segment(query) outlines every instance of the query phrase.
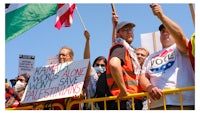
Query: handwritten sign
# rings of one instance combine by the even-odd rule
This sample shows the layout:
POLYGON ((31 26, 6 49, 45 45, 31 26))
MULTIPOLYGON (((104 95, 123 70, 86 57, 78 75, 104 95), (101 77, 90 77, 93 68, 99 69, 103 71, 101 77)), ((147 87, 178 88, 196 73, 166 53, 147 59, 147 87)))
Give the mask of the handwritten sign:
POLYGON ((22 98, 22 103, 27 103, 43 101, 71 97, 75 95, 80 95, 84 82, 89 62, 89 59, 79 61, 75 61, 69 64, 67 63, 58 64, 54 64, 36 68, 33 72, 26 88, 25 93, 22 98))

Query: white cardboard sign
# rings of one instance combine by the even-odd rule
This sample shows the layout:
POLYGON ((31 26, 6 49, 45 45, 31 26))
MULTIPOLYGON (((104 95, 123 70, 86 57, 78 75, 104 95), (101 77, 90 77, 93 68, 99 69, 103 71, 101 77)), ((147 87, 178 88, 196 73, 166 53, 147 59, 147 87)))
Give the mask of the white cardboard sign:
POLYGON ((18 71, 18 75, 25 74, 25 73, 30 74, 33 70, 34 68, 35 56, 31 55, 19 55, 19 64, 18 71))
POLYGON ((41 101, 52 100, 56 99, 63 98, 71 97, 75 95, 80 95, 84 82, 89 62, 89 59, 79 61, 75 61, 69 64, 66 63, 49 65, 43 67, 39 67, 35 69, 31 75, 31 78, 30 78, 21 102, 24 103, 38 102, 41 101))

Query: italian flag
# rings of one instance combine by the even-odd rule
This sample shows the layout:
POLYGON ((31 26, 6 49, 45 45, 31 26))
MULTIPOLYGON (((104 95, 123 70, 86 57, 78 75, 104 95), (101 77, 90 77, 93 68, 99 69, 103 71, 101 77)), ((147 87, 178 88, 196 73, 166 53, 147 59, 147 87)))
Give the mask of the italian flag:
MULTIPOLYGON (((64 24, 66 20, 70 17, 66 17, 70 14, 68 10, 69 10, 71 5, 66 5, 68 6, 67 8, 65 4, 61 6, 65 6, 64 10, 62 7, 61 13, 58 9, 58 4, 6 4, 6 27, 6 34, 5 41, 7 42, 18 36, 23 33, 27 31, 36 25, 53 15, 57 13, 58 14, 55 20, 57 24, 60 20, 59 21, 59 16, 61 16, 65 15, 64 18, 62 16, 62 22, 61 20, 60 25, 64 24), (68 15, 65 14, 68 13, 68 15)), ((70 12, 73 13, 73 11, 70 12)), ((61 8, 60 6, 59 8, 61 8)))

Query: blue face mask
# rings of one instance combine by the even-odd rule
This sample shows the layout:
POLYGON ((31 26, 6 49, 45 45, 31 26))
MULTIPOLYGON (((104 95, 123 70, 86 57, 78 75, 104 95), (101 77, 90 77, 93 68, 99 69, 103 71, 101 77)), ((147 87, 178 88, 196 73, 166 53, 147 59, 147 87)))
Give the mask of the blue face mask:
POLYGON ((94 67, 95 71, 98 73, 99 72, 103 73, 107 70, 106 69, 105 67, 97 66, 99 67, 94 67))

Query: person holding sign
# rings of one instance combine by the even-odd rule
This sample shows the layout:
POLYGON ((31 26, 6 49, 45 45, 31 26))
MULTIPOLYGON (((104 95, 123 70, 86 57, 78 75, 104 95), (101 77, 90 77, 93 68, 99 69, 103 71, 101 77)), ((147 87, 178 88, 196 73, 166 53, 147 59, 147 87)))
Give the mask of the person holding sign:
MULTIPOLYGON (((74 53, 72 49, 66 46, 65 46, 61 48, 59 52, 58 57, 59 63, 65 63, 69 64, 73 62, 74 58, 74 53)), ((55 104, 57 102, 62 104, 62 106, 63 104, 65 109, 67 102, 72 101, 78 99, 83 99, 84 97, 84 88, 86 82, 84 82, 84 86, 83 85, 82 93, 80 95, 76 95, 72 97, 64 99, 60 99, 54 100, 55 104)), ((89 45, 89 41, 90 35, 88 31, 86 29, 84 32, 84 35, 86 39, 86 41, 84 53, 84 59, 89 59, 90 55, 88 54, 90 54, 89 45)), ((89 77, 90 68, 88 68, 88 70, 86 74, 85 81, 87 81, 89 77)), ((79 109, 79 106, 77 105, 73 105, 71 109, 79 109)), ((90 63, 89 66, 87 67, 90 67, 90 63)))
MULTIPOLYGON (((154 15, 158 17, 158 19, 163 23, 159 26, 160 36, 160 40, 163 48, 162 50, 152 54, 146 60, 142 69, 142 73, 140 79, 143 82, 140 82, 141 87, 146 91, 148 91, 150 95, 151 99, 151 103, 150 105, 151 109, 156 110, 163 110, 164 108, 163 101, 161 97, 163 96, 162 91, 164 89, 182 88, 183 87, 194 86, 194 72, 192 68, 192 66, 190 66, 190 61, 188 53, 188 41, 185 35, 180 26, 168 17, 163 13, 162 8, 159 4, 151 4, 150 6, 154 15)), ((169 110, 180 110, 181 107, 179 97, 180 99, 179 93, 174 93, 169 95, 165 95, 166 101, 166 109, 169 110)), ((194 108, 195 102, 195 98, 194 91, 186 91, 182 92, 182 99, 183 109, 188 109, 193 110, 194 108)))
MULTIPOLYGON (((47 110, 53 109, 56 110, 68 109, 68 104, 72 101, 76 99, 83 99, 84 95, 83 94, 84 89, 85 89, 84 85, 86 80, 88 80, 88 74, 90 71, 89 65, 90 68, 89 61, 88 55, 89 51, 89 32, 85 29, 84 34, 87 40, 86 42, 84 54, 84 59, 79 61, 74 61, 74 53, 72 49, 68 47, 64 46, 59 50, 58 59, 59 63, 57 64, 53 64, 35 68, 29 81, 28 87, 26 89, 25 94, 22 99, 22 103, 27 104, 25 103, 30 103, 34 104, 34 108, 40 105, 44 105, 44 109, 47 110), (56 106, 52 107, 53 102, 54 103, 62 104, 60 106, 56 106)), ((79 109, 79 106, 73 105, 71 109, 79 109)))

